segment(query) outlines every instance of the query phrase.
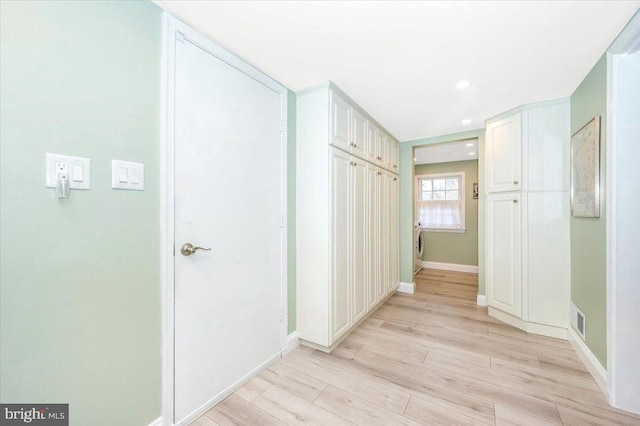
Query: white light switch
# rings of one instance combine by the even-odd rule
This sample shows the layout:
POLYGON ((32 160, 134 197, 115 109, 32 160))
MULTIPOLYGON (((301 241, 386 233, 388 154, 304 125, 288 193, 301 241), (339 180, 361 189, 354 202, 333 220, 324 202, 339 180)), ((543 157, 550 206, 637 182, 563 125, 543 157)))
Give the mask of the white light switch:
POLYGON ((112 189, 139 190, 144 190, 144 164, 124 161, 120 160, 112 160, 112 189))
POLYGON ((70 189, 76 189, 89 190, 91 187, 90 174, 91 164, 91 160, 86 158, 76 157, 47 153, 46 156, 46 187, 55 187, 56 179, 56 164, 66 166, 66 169, 69 173, 69 177, 70 189))

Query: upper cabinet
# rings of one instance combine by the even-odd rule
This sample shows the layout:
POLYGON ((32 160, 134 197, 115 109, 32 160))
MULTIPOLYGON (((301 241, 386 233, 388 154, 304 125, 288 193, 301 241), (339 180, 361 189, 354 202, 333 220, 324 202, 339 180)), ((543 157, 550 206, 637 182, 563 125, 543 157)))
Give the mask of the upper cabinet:
POLYGON ((343 100, 338 96, 331 94, 331 144, 346 151, 349 151, 351 146, 351 131, 352 125, 351 120, 352 110, 348 103, 343 100))
POLYGON ((487 124, 486 133, 486 163, 487 193, 493 193, 500 192, 517 191, 522 189, 522 185, 521 180, 522 172, 521 149, 522 151, 521 112, 506 118, 487 124))
POLYGON ((566 137, 570 132, 570 107, 568 99, 522 107, 512 114, 487 121, 485 150, 486 168, 486 193, 493 193, 517 191, 569 191, 569 145, 566 137))
POLYGON ((342 96, 336 88, 330 86, 329 92, 330 96, 330 138, 329 143, 333 146, 396 174, 399 172, 398 155, 398 142, 381 128, 363 111, 352 102, 347 101, 346 96, 342 96))

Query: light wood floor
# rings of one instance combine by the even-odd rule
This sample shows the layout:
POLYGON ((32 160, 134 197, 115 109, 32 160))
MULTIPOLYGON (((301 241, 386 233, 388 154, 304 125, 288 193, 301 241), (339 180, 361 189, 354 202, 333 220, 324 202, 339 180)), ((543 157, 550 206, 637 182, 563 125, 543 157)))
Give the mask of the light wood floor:
POLYGON ((640 425, 640 418, 611 408, 595 383, 567 342, 524 333, 489 317, 486 309, 476 306, 477 275, 424 269, 416 278, 417 291, 415 295, 394 295, 355 331, 330 355, 301 346, 259 375, 197 420, 194 425, 262 425, 283 424, 358 425, 536 425, 540 424, 573 425, 640 425))

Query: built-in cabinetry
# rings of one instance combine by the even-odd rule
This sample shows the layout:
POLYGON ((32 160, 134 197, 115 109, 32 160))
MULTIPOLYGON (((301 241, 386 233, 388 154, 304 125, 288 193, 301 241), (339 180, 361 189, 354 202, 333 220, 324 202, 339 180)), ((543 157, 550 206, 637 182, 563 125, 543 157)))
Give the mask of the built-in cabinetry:
POLYGON ((297 153, 296 157, 297 257, 297 327, 299 337, 303 343, 326 351, 332 350, 350 330, 395 291, 399 283, 398 252, 398 142, 332 82, 297 93, 297 153))
POLYGON ((525 106, 487 121, 485 146, 486 196, 486 268, 487 298, 490 315, 529 332, 566 339, 569 315, 570 295, 570 247, 569 220, 570 210, 569 187, 570 107, 568 98, 525 106))

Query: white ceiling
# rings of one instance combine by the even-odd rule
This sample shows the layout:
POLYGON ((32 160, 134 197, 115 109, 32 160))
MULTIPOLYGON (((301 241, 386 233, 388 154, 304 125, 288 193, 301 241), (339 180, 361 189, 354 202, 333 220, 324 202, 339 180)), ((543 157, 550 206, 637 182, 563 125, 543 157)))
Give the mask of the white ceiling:
POLYGON ((404 141, 484 127, 483 120, 520 105, 570 95, 639 7, 640 1, 465 1, 457 2, 345 1, 323 2, 287 1, 272 2, 194 1, 155 1, 164 9, 240 56, 294 91, 328 80, 333 80, 399 140, 404 141), (463 90, 455 89, 455 83, 463 79, 471 81, 470 88, 463 90), (471 119, 470 125, 461 124, 464 119, 471 119))
POLYGON ((418 147, 414 149, 414 165, 452 162, 457 161, 478 160, 478 139, 466 140, 436 144, 418 147))

